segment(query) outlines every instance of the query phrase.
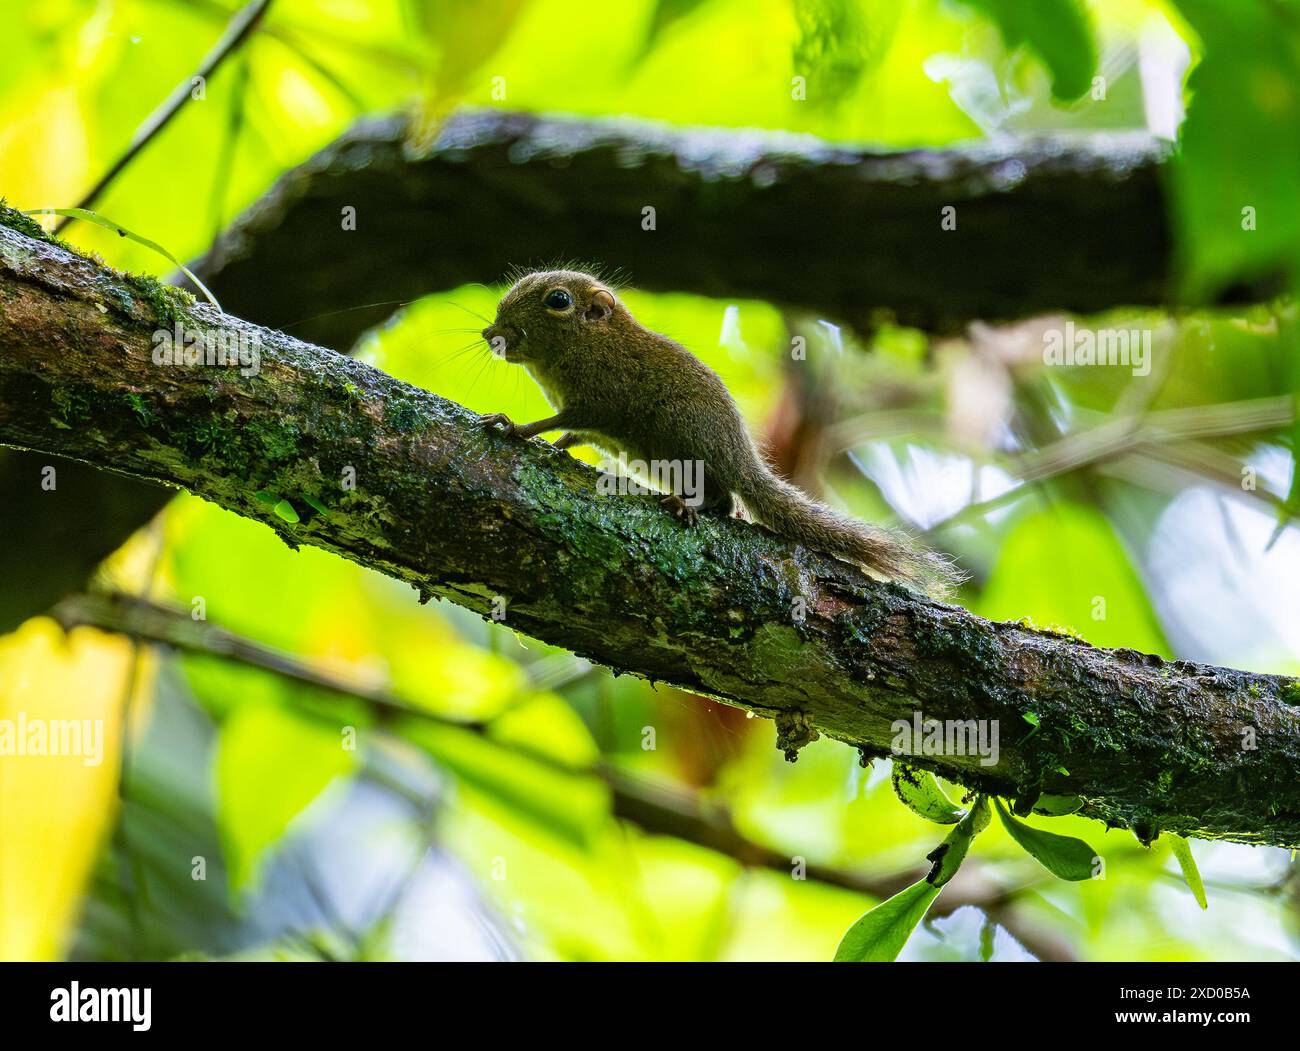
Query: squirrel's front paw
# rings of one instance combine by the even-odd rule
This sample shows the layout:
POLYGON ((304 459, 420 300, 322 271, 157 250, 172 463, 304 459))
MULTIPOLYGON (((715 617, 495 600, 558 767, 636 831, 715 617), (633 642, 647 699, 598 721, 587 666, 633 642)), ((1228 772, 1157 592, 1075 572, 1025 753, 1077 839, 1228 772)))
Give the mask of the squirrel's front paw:
POLYGON ((513 436, 516 428, 515 425, 506 414, 500 413, 482 414, 479 419, 480 424, 487 428, 490 428, 498 424, 502 425, 502 431, 506 437, 513 436))
POLYGON ((679 495, 667 495, 660 500, 660 505, 667 509, 684 524, 689 527, 695 526, 698 522, 698 512, 696 508, 686 503, 679 495))

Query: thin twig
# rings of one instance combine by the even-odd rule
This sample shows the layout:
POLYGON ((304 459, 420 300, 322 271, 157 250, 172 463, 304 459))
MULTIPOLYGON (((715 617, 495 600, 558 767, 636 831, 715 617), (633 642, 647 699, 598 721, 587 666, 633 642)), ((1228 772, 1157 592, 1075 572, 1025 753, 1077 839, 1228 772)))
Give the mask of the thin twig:
MULTIPOLYGON (((172 120, 191 98, 194 78, 200 77, 206 80, 213 76, 223 63, 256 29, 272 0, 253 0, 232 17, 224 34, 206 55, 193 75, 180 82, 172 92, 149 116, 138 128, 126 150, 91 189, 81 198, 76 207, 90 208, 131 162, 172 120)), ((72 219, 66 215, 54 229, 61 232, 72 219)))

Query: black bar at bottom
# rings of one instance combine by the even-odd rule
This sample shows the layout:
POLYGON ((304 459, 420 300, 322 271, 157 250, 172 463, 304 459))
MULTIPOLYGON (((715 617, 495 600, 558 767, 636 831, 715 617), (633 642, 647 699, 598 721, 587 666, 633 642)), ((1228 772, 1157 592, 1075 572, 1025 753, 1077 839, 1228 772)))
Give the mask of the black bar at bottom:
POLYGON ((576 1035, 587 1022, 626 1015, 629 1036, 660 1019, 670 1032, 680 1023, 682 1010, 698 1017, 704 1000, 732 1039, 753 1025, 757 1037, 773 1036, 774 1011, 788 1036, 820 1024, 858 1019, 864 1034, 887 1028, 937 1036, 948 1028, 1015 1027, 1049 1010, 1054 1030, 1080 1036, 1119 1030, 1185 1034, 1194 1028, 1228 1039, 1232 1034, 1279 1035, 1294 1029, 1294 971, 1285 964, 915 964, 867 965, 795 964, 358 964, 248 963, 0 964, 0 1010, 6 1036, 54 1037, 59 1029, 91 1037, 110 1030, 144 1040, 152 1036, 263 1036, 381 1037, 396 1025, 431 1037, 477 1029, 495 1038, 514 1027, 532 1039, 547 1032, 576 1035))

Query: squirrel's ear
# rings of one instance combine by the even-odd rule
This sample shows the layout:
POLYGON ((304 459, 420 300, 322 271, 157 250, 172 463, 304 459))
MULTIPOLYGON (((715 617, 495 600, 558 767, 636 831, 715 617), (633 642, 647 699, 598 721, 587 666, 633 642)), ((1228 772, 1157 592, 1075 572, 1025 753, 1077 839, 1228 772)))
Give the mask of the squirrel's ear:
POLYGON ((612 294, 604 289, 598 289, 594 294, 590 303, 583 316, 585 320, 592 321, 602 320, 612 314, 615 302, 612 294))

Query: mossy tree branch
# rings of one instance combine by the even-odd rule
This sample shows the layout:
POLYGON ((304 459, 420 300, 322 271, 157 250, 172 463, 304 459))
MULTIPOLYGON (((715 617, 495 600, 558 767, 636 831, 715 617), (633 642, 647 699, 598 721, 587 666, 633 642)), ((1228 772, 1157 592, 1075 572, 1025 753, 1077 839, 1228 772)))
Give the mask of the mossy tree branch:
POLYGON ((794 547, 745 522, 715 520, 686 531, 651 498, 599 498, 593 470, 546 444, 514 441, 483 429, 472 412, 354 361, 136 283, 54 245, 0 226, 0 444, 69 457, 118 473, 180 487, 271 527, 291 545, 312 544, 409 583, 423 596, 448 599, 485 615, 503 607, 508 626, 610 666, 775 717, 781 746, 792 752, 819 731, 876 755, 889 749, 896 719, 987 720, 999 725, 1000 760, 986 767, 976 755, 928 755, 916 763, 983 791, 1028 801, 1039 792, 1082 795, 1088 815, 1131 827, 1145 841, 1162 830, 1255 843, 1300 845, 1300 685, 1292 680, 1107 649, 1014 623, 993 623, 865 576, 846 564, 794 547), (237 368, 154 364, 152 335, 176 323, 260 340, 260 372, 245 378, 237 368))
MULTIPOLYGON (((1172 302, 1176 288, 1161 171, 1168 148, 1141 134, 1060 135, 964 144, 941 150, 872 151, 798 135, 720 128, 683 128, 641 121, 563 118, 486 109, 453 114, 427 151, 412 151, 404 118, 367 119, 281 178, 193 266, 233 314, 343 352, 403 302, 475 281, 497 282, 511 264, 564 257, 622 265, 642 289, 757 298, 867 329, 881 316, 935 330, 957 329, 969 321, 1172 302), (642 230, 644 208, 656 209, 656 229, 642 230), (955 207, 956 230, 940 225, 946 207, 955 207), (354 209, 355 229, 343 226, 344 209, 354 209)), ((93 522, 77 545, 61 539, 54 498, 0 507, 0 530, 25 534, 19 548, 41 550, 42 559, 0 558, 0 576, 23 578, 23 588, 0 602, 1 631, 81 587, 94 564, 162 506, 165 493, 65 464, 63 470, 93 522)), ((34 472, 25 456, 0 456, 0 483, 34 472)), ((1248 300, 1268 293, 1277 282, 1241 280, 1230 294, 1248 300)))

